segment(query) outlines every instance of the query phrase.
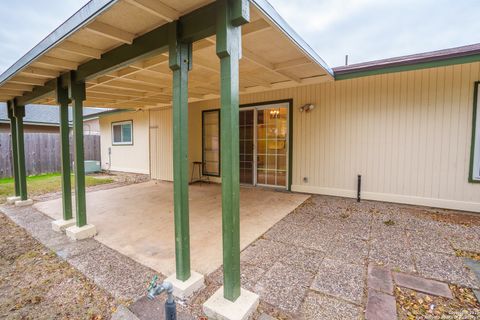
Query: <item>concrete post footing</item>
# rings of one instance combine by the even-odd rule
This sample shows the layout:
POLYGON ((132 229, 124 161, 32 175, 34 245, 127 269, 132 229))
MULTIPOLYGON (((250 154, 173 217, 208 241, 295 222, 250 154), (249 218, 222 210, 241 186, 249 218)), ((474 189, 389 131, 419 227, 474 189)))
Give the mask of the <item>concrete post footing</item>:
POLYGON ((15 206, 19 207, 28 206, 32 205, 33 204, 33 200, 32 199, 29 199, 25 200, 19 200, 15 201, 15 206))
POLYGON ((58 232, 64 232, 66 229, 75 225, 75 220, 73 219, 66 220, 60 219, 58 220, 52 221, 52 230, 58 232))
POLYGON ((173 295, 179 299, 184 300, 192 296, 196 292, 204 288, 205 286, 204 281, 204 277, 202 274, 192 271, 189 279, 185 281, 178 280, 175 273, 164 280, 171 283, 173 287, 173 295))
POLYGON ((224 298, 223 293, 224 289, 223 286, 215 292, 203 305, 203 310, 209 319, 234 320, 246 320, 254 313, 259 303, 259 296, 256 294, 244 289, 241 289, 241 294, 234 303, 224 298))
POLYGON ((7 201, 6 199, 7 204, 12 205, 14 205, 16 201, 22 200, 21 199, 21 197, 17 196, 10 196, 12 197, 7 197, 7 201))
POLYGON ((90 225, 88 224, 81 227, 79 227, 75 225, 70 227, 66 229, 66 236, 73 240, 81 240, 94 237, 97 233, 96 228, 94 225, 90 225))

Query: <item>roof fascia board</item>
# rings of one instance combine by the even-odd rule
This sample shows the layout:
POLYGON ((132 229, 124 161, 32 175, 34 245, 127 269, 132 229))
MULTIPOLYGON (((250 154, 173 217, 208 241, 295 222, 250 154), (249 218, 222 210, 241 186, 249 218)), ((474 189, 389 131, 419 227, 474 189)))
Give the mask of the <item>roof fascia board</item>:
POLYGON ((250 0, 252 4, 254 4, 272 23, 276 25, 281 32, 282 32, 294 43, 308 56, 315 62, 323 68, 330 76, 334 77, 334 72, 320 56, 297 34, 271 5, 268 1, 264 0, 250 0))
POLYGON ((89 2, 63 23, 45 38, 10 67, 0 75, 0 86, 2 85, 20 71, 29 65, 34 60, 54 46, 61 42, 74 32, 81 28, 120 0, 93 0, 89 2))
POLYGON ((480 61, 480 54, 475 54, 461 57, 457 57, 446 59, 432 61, 416 62, 412 62, 408 64, 389 66, 383 66, 372 69, 372 68, 365 70, 353 70, 351 71, 347 70, 339 72, 335 72, 335 80, 343 80, 374 75, 407 71, 411 71, 415 70, 431 68, 440 67, 451 65, 467 63, 476 62, 480 61))

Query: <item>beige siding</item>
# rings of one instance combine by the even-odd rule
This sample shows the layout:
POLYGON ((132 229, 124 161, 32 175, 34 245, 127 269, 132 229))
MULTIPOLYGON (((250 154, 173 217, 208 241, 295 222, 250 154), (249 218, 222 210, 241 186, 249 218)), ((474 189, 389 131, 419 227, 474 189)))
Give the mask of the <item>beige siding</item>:
MULTIPOLYGON (((241 95, 241 104, 293 98, 294 107, 293 118, 293 177, 292 190, 297 191, 352 197, 356 196, 357 173, 362 175, 362 194, 364 198, 475 211, 480 211, 480 184, 468 183, 474 81, 480 79, 480 63, 460 65, 367 77, 262 93, 241 95), (309 113, 301 113, 297 108, 307 103, 313 103, 317 107, 309 113), (308 182, 303 181, 304 176, 308 178, 308 182)), ((220 107, 218 100, 190 104, 190 161, 201 160, 201 110, 220 107)), ((171 127, 171 114, 167 114, 164 124, 171 127)), ((171 163, 164 163, 169 167, 162 170, 171 171, 171 163)))
POLYGON ((152 179, 157 179, 169 181, 173 181, 173 144, 172 136, 173 132, 172 121, 172 108, 156 110, 150 111, 150 147, 151 175, 152 179))
POLYGON ((101 117, 100 120, 101 142, 101 150, 102 168, 117 171, 131 172, 148 174, 150 172, 149 165, 150 160, 149 153, 149 111, 139 111, 137 112, 124 112, 101 117), (124 121, 127 120, 133 120, 133 145, 112 145, 112 130, 111 126, 112 122, 124 121), (108 149, 111 148, 111 162, 109 165, 109 160, 108 149))

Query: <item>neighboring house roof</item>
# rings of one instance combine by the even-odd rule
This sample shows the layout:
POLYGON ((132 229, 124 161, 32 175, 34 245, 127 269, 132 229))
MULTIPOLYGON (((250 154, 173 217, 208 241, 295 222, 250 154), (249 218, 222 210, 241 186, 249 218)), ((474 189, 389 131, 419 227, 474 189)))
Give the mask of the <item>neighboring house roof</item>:
MULTIPOLYGON (((59 110, 58 106, 40 105, 33 104, 29 105, 26 105, 24 121, 25 124, 47 125, 58 126, 59 124, 59 110)), ((0 123, 9 123, 10 121, 7 114, 7 109, 5 103, 0 103, 0 123)), ((102 112, 106 109, 92 108, 85 107, 83 110, 83 116, 92 116, 102 112)), ((72 110, 69 106, 69 120, 72 121, 72 110)))
POLYGON ((435 67, 476 61, 480 61, 480 44, 473 44, 464 46, 434 51, 396 57, 342 66, 333 68, 334 73, 337 80, 348 78, 391 72, 405 71, 423 68, 435 67))

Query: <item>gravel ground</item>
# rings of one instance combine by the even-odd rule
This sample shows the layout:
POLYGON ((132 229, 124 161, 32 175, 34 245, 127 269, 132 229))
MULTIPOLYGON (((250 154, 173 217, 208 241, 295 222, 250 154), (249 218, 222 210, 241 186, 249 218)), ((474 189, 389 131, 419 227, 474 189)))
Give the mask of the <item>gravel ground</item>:
POLYGON ((69 264, 57 257, 55 253, 38 242, 23 229, 16 225, 4 215, 0 213, 0 319, 7 319, 109 319, 111 312, 115 310, 116 300, 109 294, 100 288, 69 264))
MULTIPOLYGON (((280 319, 333 319, 363 319, 367 300, 367 265, 382 266, 392 271, 400 271, 424 278, 437 280, 449 284, 455 300, 430 296, 431 303, 439 306, 435 311, 444 310, 445 314, 453 315, 462 312, 476 313, 479 305, 472 290, 480 287, 480 280, 466 264, 464 256, 473 259, 480 257, 480 216, 453 211, 369 201, 358 203, 353 199, 314 195, 243 251, 241 255, 242 271, 242 286, 258 294, 261 299, 259 310, 254 318, 258 317, 262 312, 280 319)), ((415 319, 415 312, 427 314, 414 300, 422 295, 411 290, 396 288, 398 319, 415 319)), ((206 278, 212 283, 207 290, 210 294, 222 284, 222 269, 217 270, 206 278)), ((201 303, 205 294, 203 292, 195 303, 201 303)))
MULTIPOLYGON (((395 294, 399 319, 423 319, 416 317, 427 315, 433 303, 434 310, 453 315, 463 312, 477 312, 480 305, 475 295, 480 287, 480 278, 464 261, 478 261, 480 257, 480 216, 451 211, 367 201, 358 204, 355 200, 323 196, 313 196, 241 252, 242 287, 258 294, 262 300, 252 319, 268 319, 266 315, 279 319, 340 320, 363 319, 367 300, 367 269, 369 265, 378 265, 390 270, 444 282, 449 285, 454 299, 426 296, 408 289, 396 287, 395 294)), ((154 272, 93 240, 71 243, 66 242, 64 236, 52 234, 49 219, 32 208, 2 207, 8 216, 77 269, 71 267, 2 216, 0 234, 0 302, 0 319, 4 314, 15 320, 25 315, 36 314, 35 318, 107 319, 117 303, 127 304, 137 315, 146 314, 141 319, 153 319, 158 311, 152 311, 147 315, 147 309, 161 310, 161 302, 157 299, 154 304, 145 301, 145 285, 154 272)), ((203 317, 202 305, 222 284, 223 276, 220 268, 206 277, 206 288, 184 303, 178 305, 183 319, 203 317)))

